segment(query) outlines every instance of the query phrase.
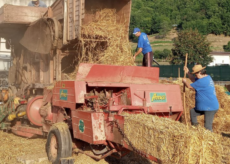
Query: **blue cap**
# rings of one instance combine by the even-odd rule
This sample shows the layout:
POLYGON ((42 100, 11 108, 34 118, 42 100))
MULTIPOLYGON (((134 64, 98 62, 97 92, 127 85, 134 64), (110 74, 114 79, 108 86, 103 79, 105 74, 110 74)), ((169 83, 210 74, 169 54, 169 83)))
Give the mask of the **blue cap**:
POLYGON ((140 32, 140 29, 138 28, 134 28, 133 34, 137 34, 135 33, 140 32))

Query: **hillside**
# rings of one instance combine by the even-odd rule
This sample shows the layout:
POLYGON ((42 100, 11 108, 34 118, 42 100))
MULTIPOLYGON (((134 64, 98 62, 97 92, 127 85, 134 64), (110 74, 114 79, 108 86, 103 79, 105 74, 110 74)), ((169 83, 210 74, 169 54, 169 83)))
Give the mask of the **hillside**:
POLYGON ((228 0, 174 0, 132 0, 132 8, 130 28, 139 27, 143 31, 149 34, 161 33, 162 34, 169 30, 173 27, 177 27, 179 29, 198 29, 199 32, 206 35, 209 34, 214 34, 219 35, 221 34, 230 35, 230 1, 228 0))

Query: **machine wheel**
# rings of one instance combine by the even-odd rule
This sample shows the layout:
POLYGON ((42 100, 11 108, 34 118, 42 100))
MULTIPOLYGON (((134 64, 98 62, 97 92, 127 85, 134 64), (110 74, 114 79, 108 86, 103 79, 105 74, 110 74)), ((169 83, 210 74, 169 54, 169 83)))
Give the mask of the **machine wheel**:
POLYGON ((62 123, 58 123, 54 124, 48 134, 46 145, 46 150, 49 161, 50 161, 54 164, 60 164, 60 159, 63 158, 71 157, 72 155, 72 141, 70 132, 68 127, 65 123, 61 122, 62 123))

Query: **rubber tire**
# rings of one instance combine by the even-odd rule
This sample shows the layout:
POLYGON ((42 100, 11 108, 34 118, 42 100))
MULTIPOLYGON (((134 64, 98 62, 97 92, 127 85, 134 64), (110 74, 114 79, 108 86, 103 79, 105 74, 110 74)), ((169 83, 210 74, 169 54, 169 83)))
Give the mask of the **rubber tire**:
POLYGON ((69 129, 62 126, 59 127, 54 124, 48 134, 46 145, 46 151, 49 161, 53 162, 51 163, 54 164, 60 164, 60 159, 63 158, 67 158, 72 156, 72 142, 71 135, 69 129), (50 148, 51 139, 54 134, 57 140, 57 155, 55 159, 51 154, 51 146, 50 148))

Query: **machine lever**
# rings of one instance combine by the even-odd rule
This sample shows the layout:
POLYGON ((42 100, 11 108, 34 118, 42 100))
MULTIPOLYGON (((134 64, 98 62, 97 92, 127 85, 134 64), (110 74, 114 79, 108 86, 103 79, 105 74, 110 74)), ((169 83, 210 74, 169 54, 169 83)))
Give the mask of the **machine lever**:
POLYGON ((172 114, 172 106, 169 106, 170 110, 169 114, 169 118, 172 114))

